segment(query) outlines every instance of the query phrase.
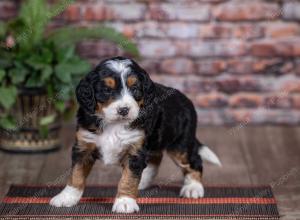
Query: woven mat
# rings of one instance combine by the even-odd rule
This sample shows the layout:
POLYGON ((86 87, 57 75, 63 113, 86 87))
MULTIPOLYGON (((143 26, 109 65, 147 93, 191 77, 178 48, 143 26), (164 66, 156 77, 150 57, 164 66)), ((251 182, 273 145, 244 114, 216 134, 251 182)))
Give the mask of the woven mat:
POLYGON ((111 212, 112 206, 116 192, 116 187, 109 186, 91 186, 87 187, 79 204, 70 208, 59 208, 53 207, 48 204, 51 197, 52 197, 61 191, 62 187, 32 186, 11 186, 6 196, 0 205, 0 218, 17 218, 30 219, 51 218, 60 219, 65 218, 96 219, 279 219, 279 214, 277 209, 276 202, 271 189, 269 186, 243 187, 205 186, 205 197, 198 199, 178 198, 180 188, 176 187, 161 187, 157 186, 147 190, 141 191, 138 201, 140 208, 140 212, 132 214, 115 214, 111 212))

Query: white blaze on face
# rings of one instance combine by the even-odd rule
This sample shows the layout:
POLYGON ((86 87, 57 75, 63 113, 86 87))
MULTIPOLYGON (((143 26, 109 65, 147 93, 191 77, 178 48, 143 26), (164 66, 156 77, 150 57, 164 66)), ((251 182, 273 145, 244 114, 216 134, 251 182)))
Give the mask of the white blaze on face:
POLYGON ((130 70, 130 64, 132 64, 133 63, 129 60, 111 60, 106 62, 107 67, 114 71, 115 72, 120 74, 120 76, 122 84, 122 89, 120 98, 113 102, 109 105, 108 106, 103 108, 104 118, 105 116, 106 121, 110 122, 122 119, 130 120, 131 121, 137 118, 139 113, 139 108, 138 104, 134 98, 130 93, 127 87, 126 83, 126 79, 128 74, 130 70), (119 108, 123 108, 125 107, 129 108, 129 110, 128 115, 124 118, 123 118, 118 114, 118 110, 119 108))

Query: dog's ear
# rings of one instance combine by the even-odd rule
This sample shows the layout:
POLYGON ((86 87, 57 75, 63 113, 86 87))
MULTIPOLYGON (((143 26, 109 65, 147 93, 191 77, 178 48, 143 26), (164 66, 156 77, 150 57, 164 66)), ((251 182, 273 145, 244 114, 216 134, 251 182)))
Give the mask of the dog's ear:
POLYGON ((143 84, 144 100, 144 104, 146 107, 150 104, 153 104, 153 100, 155 96, 155 87, 154 83, 151 79, 148 74, 144 69, 143 71, 143 84))
POLYGON ((80 82, 76 89, 76 94, 77 100, 79 104, 86 112, 90 114, 94 114, 96 106, 96 101, 94 95, 94 91, 90 82, 85 78, 83 78, 80 82))

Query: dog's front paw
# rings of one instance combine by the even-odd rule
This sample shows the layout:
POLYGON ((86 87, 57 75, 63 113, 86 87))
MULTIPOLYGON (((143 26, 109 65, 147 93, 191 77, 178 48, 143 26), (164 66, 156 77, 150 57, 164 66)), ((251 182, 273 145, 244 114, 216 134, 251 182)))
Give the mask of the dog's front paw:
POLYGON ((61 192, 50 200, 50 205, 57 207, 70 207, 76 205, 79 201, 83 193, 83 191, 70 186, 66 186, 61 192))
POLYGON ((118 213, 131 213, 138 212, 139 210, 139 206, 137 204, 135 199, 128 197, 124 197, 126 196, 117 198, 116 199, 113 205, 112 211, 118 213))
POLYGON ((204 189, 203 185, 200 182, 194 181, 191 182, 187 184, 183 184, 185 185, 181 188, 180 195, 180 196, 188 198, 200 198, 204 196, 204 189))

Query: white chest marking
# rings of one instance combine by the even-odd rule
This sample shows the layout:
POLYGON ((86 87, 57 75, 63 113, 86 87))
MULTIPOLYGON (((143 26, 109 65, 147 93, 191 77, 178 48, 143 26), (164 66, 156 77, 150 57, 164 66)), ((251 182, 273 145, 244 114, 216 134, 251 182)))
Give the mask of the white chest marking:
POLYGON ((120 161, 119 160, 122 155, 131 145, 136 143, 140 141, 143 137, 144 136, 143 131, 139 130, 132 130, 125 127, 125 124, 121 124, 119 123, 117 124, 112 124, 105 126, 103 133, 98 137, 97 144, 96 144, 102 156, 102 161, 103 159, 104 164, 116 164, 120 161))

